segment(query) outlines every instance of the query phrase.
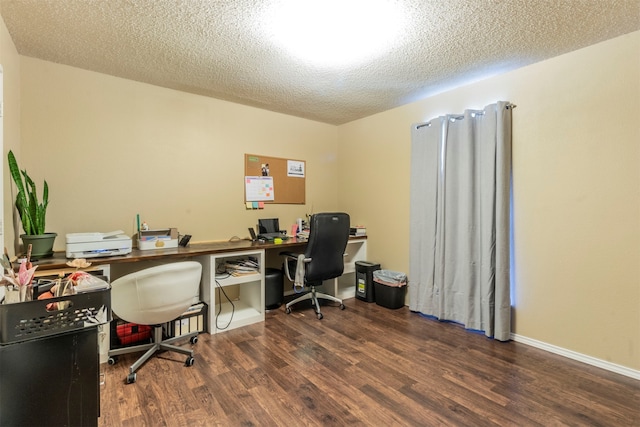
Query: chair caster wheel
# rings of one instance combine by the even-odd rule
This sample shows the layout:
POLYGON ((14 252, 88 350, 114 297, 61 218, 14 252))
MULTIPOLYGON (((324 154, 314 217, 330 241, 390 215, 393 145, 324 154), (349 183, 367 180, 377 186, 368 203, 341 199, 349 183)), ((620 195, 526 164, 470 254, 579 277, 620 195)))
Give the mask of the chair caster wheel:
POLYGON ((290 314, 291 313, 291 309, 292 308, 289 307, 285 308, 285 312, 286 314, 290 314))
POLYGON ((115 365, 117 362, 117 357, 109 357, 107 361, 109 365, 115 365))
POLYGON ((126 380, 126 384, 131 384, 136 382, 137 378, 137 374, 135 372, 127 375, 126 380))
POLYGON ((323 314, 321 313, 317 313, 317 316, 318 320, 324 319, 323 318, 323 314))
POLYGON ((191 344, 196 344, 198 341, 198 337, 196 336, 192 336, 190 340, 191 344))
POLYGON ((340 307, 341 310, 344 310, 346 308, 344 304, 341 304, 340 307))
POLYGON ((195 361, 195 358, 191 356, 190 356, 186 359, 185 366, 190 367, 191 365, 192 367, 195 361))

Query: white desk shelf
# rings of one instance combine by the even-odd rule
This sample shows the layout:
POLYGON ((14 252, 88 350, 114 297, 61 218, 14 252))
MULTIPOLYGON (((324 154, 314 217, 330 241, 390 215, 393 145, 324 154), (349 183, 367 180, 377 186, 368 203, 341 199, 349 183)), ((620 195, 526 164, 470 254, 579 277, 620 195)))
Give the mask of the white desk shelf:
MULTIPOLYGON (((355 273, 356 269, 354 264, 358 261, 362 261, 366 260, 367 249, 366 245, 368 240, 349 240, 347 244, 346 251, 346 255, 344 261, 344 274, 351 273, 355 273)), ((353 285, 355 288, 355 278, 353 285)))
POLYGON ((255 274, 249 274, 242 276, 232 276, 220 275, 216 277, 219 284, 223 287, 241 284, 244 283, 249 283, 261 280, 261 274, 256 272, 255 274))
POLYGON ((362 261, 366 260, 367 254, 367 239, 363 240, 349 240, 346 249, 346 254, 344 262, 344 271, 342 276, 334 280, 334 289, 333 294, 341 299, 355 298, 356 294, 356 275, 355 277, 356 270, 355 265, 356 261, 362 261))
POLYGON ((264 321, 265 315, 264 270, 264 250, 251 250, 241 252, 221 253, 198 258, 203 266, 201 297, 209 306, 209 315, 207 331, 213 334, 264 321), (216 275, 219 266, 230 260, 244 259, 248 257, 255 259, 259 266, 259 272, 241 276, 216 275))

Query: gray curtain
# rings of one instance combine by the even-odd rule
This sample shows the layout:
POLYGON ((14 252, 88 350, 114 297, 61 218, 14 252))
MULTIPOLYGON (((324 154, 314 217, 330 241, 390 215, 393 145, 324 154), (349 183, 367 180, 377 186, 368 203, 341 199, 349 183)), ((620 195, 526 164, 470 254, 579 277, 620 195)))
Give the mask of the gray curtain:
POLYGON ((441 319, 460 323, 469 329, 484 331, 485 335, 504 341, 509 340, 511 329, 510 275, 510 197, 511 171, 511 118, 512 106, 506 101, 486 106, 483 110, 467 110, 463 115, 447 115, 412 127, 412 148, 411 175, 409 309, 441 319))

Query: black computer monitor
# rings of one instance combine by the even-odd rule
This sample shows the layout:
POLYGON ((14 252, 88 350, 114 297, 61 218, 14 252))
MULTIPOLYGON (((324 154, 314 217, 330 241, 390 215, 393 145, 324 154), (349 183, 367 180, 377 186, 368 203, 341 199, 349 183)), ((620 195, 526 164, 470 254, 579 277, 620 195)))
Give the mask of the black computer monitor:
POLYGON ((279 223, 279 218, 273 218, 269 219, 258 219, 259 234, 268 233, 276 233, 280 232, 279 223))

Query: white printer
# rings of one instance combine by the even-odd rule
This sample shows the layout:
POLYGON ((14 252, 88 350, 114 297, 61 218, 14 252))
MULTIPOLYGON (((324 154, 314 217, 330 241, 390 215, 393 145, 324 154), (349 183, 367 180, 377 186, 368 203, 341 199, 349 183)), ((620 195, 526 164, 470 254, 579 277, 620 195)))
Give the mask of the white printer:
POLYGON ((120 230, 104 233, 95 232, 85 233, 72 233, 66 234, 66 258, 83 258, 102 257, 124 255, 131 253, 132 247, 132 239, 120 230))

